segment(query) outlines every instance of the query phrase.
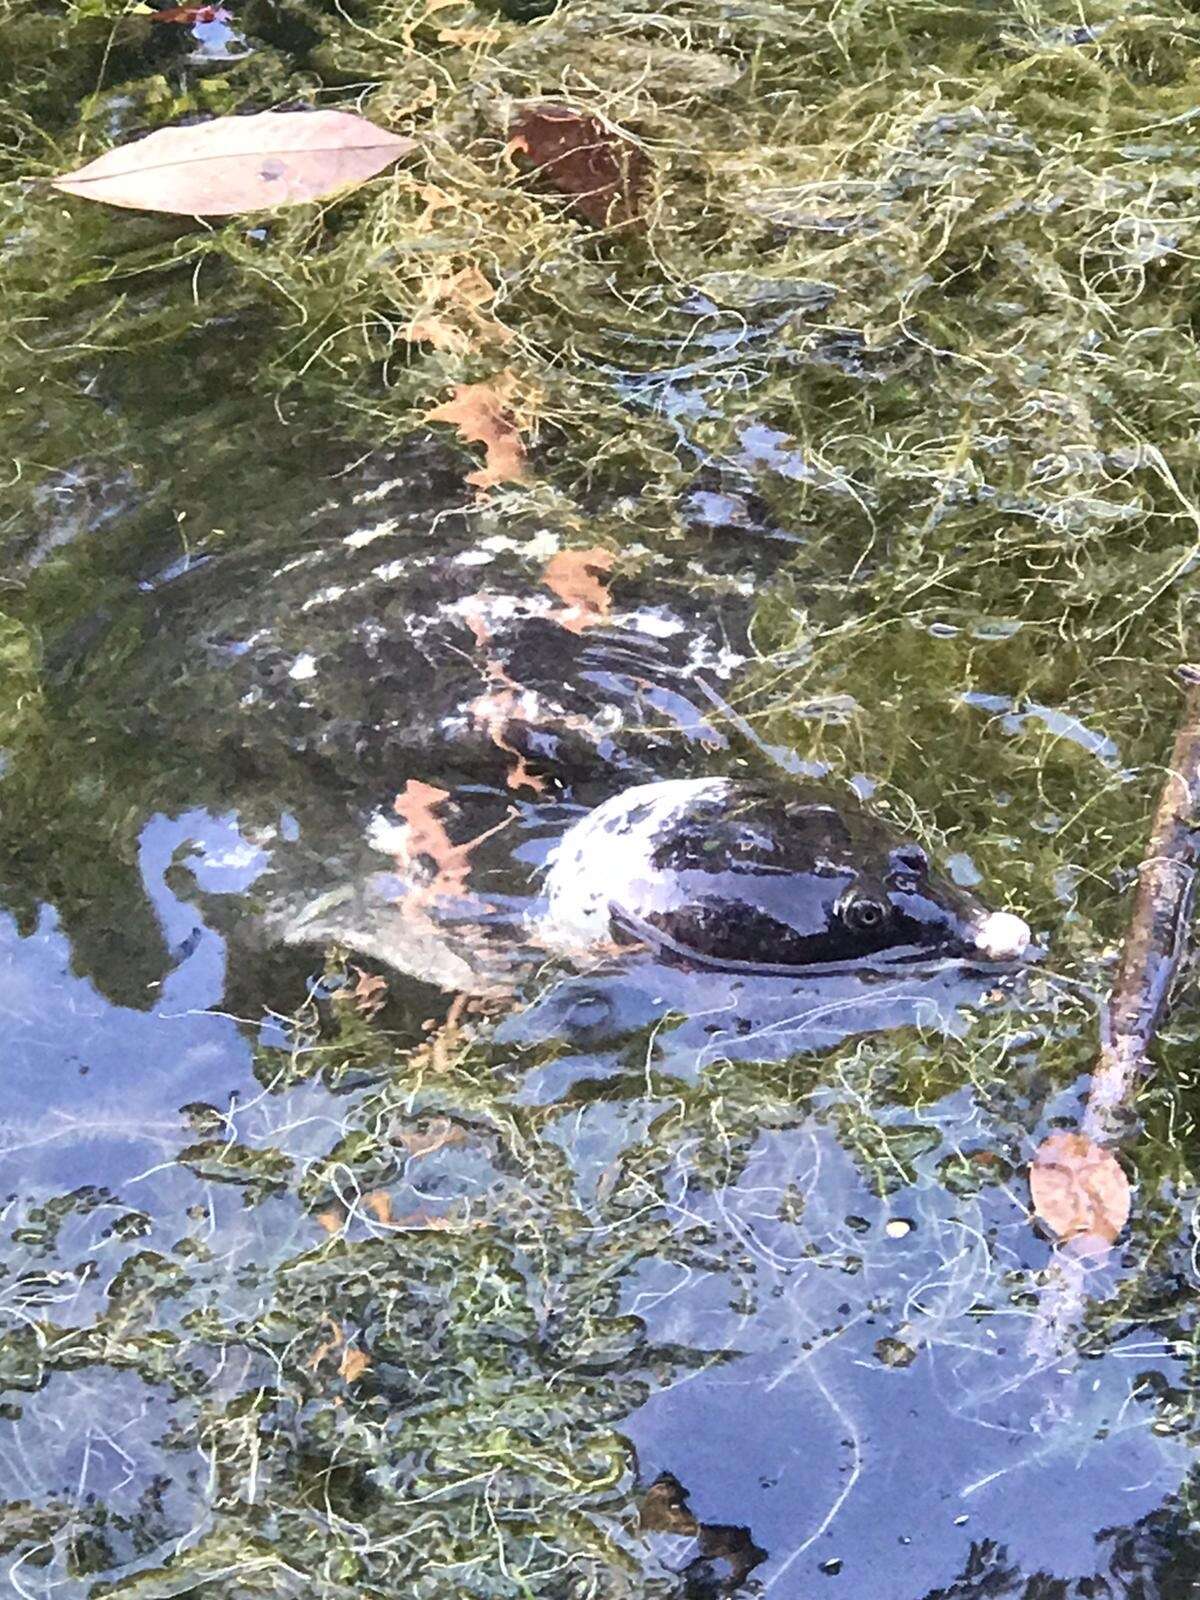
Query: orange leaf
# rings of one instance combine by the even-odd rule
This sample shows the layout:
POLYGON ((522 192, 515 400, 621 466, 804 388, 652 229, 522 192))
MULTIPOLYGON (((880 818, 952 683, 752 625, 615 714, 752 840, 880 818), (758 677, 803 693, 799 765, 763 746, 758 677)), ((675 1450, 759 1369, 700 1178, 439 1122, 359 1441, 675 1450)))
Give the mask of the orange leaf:
POLYGON ((432 863, 433 873, 426 883, 414 885, 404 903, 408 915, 418 914, 430 903, 458 897, 465 893, 471 868, 470 856, 478 845, 510 823, 513 814, 476 837, 461 844, 454 844, 436 810, 450 797, 449 792, 417 780, 408 780, 403 792, 395 797, 392 808, 407 825, 396 861, 403 872, 423 861, 432 863))
POLYGON ((611 597, 600 575, 611 571, 614 561, 613 555, 601 548, 562 551, 551 558, 544 569, 541 581, 566 605, 566 610, 555 614, 555 620, 569 631, 578 633, 606 619, 611 609, 611 597))
POLYGON ((354 1345, 346 1344, 338 1370, 341 1377, 348 1383, 354 1383, 371 1365, 370 1357, 363 1351, 354 1345))
POLYGON ((370 974, 358 967, 351 967, 357 976, 357 981, 349 997, 356 1010, 370 1021, 385 1005, 388 986, 386 981, 380 974, 370 974))
POLYGON ((262 112, 254 115, 219 117, 203 123, 163 128, 131 143, 111 149, 81 169, 53 180, 57 190, 121 207, 196 216, 228 215, 300 203, 325 197, 372 176, 417 147, 414 140, 393 133, 347 111, 321 110, 310 112, 262 112))
POLYGON ((152 23, 182 23, 192 24, 231 20, 233 14, 216 4, 207 4, 198 6, 182 6, 160 9, 152 12, 148 19, 152 23))
POLYGON ((411 1159, 417 1159, 446 1147, 466 1142, 466 1132, 446 1117, 439 1117, 432 1120, 425 1130, 395 1131, 392 1136, 396 1143, 403 1145, 411 1159))
POLYGON ((423 303, 402 333, 410 343, 423 342, 452 354, 462 354, 491 345, 504 345, 510 342, 512 333, 497 320, 489 309, 497 294, 496 289, 475 265, 469 264, 455 273, 441 267, 422 283, 424 294, 423 303))
POLYGON ((1050 1134, 1037 1149, 1029 1172, 1034 1213, 1061 1242, 1080 1254, 1102 1254, 1116 1239, 1128 1220, 1131 1204, 1130 1183, 1115 1156, 1083 1134, 1061 1131, 1050 1134))
POLYGON ((505 481, 521 482, 525 477, 526 453, 517 427, 507 406, 515 383, 509 372, 493 383, 456 385, 452 399, 427 412, 425 420, 446 422, 454 425, 464 442, 481 443, 485 446, 485 465, 467 475, 466 481, 484 490, 505 481))
POLYGON ((370 1191, 363 1196, 363 1204, 376 1218, 380 1223, 386 1226, 391 1224, 393 1220, 390 1194, 386 1190, 370 1191))
POLYGON ((330 1319, 325 1319, 324 1325, 330 1329, 330 1337, 318 1345, 308 1360, 307 1365, 309 1370, 315 1371, 325 1357, 337 1351, 344 1344, 344 1337, 341 1327, 330 1319))
POLYGON ((508 684, 479 696, 468 706, 472 716, 486 731, 493 744, 513 760, 506 778, 508 787, 515 790, 526 786, 537 794, 545 790, 545 779, 530 769, 523 754, 507 740, 507 730, 513 722, 526 720, 521 716, 519 694, 515 685, 508 684))

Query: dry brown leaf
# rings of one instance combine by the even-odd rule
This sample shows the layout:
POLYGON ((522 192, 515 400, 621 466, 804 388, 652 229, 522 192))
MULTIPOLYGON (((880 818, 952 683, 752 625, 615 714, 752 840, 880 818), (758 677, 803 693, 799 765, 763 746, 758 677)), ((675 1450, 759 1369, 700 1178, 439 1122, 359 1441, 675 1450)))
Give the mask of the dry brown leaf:
POLYGON ((551 558, 543 571, 542 582, 565 604, 565 610, 553 613, 554 620, 569 631, 580 633, 606 619, 611 611, 611 596, 600 575, 610 572, 614 563, 613 555, 601 548, 595 547, 590 549, 561 551, 551 558))
POLYGON ((396 860, 403 875, 423 860, 432 864, 433 872, 428 881, 414 886, 403 903, 407 914, 418 915, 429 904, 463 895, 466 891, 471 855, 478 845, 510 824, 515 812, 472 839, 457 845, 452 842, 445 825, 435 813, 449 797, 449 792, 417 780, 408 780, 403 792, 394 798, 393 809, 407 825, 396 860))
POLYGON ((510 342, 513 334, 492 315, 490 308, 496 298, 497 290, 474 264, 470 264, 454 273, 442 268, 423 282, 424 303, 402 332, 409 343, 424 342, 453 355, 492 346, 502 346, 510 342))
MULTIPOLYGON (((526 786, 536 794, 545 790, 545 779, 531 771, 523 754, 508 741, 508 729, 514 722, 527 722, 521 686, 513 680, 501 662, 487 656, 483 662, 489 685, 488 690, 471 702, 469 709, 473 718, 487 733, 493 744, 511 758, 512 763, 506 776, 507 786, 513 790, 526 786)), ((464 612, 463 619, 479 649, 483 650, 492 638, 484 611, 472 608, 464 612)))
POLYGON ((509 409, 515 383, 512 373, 505 372, 492 382, 456 386, 452 398, 427 413, 425 420, 446 422, 455 426, 464 442, 484 444, 486 461, 483 467, 467 474, 466 481, 484 490, 503 482, 522 482, 526 475, 526 455, 519 431, 509 409))
POLYGON ((415 1160, 449 1146, 466 1143, 466 1135, 463 1129, 446 1117, 440 1117, 432 1120, 425 1129, 399 1130, 392 1133, 393 1140, 404 1147, 410 1159, 415 1160))
POLYGON ((470 631, 477 647, 481 649, 491 641, 492 633, 487 619, 482 609, 477 610, 472 608, 463 612, 463 620, 470 631))
POLYGON ((572 197, 577 209, 597 225, 620 226, 634 221, 641 211, 650 174, 650 162, 639 147, 607 127, 598 117, 575 111, 564 105, 546 105, 523 110, 511 123, 509 148, 524 152, 531 164, 559 191, 572 197))
POLYGON ((362 1202, 366 1209, 371 1212, 382 1225, 390 1226, 393 1221, 391 1198, 390 1194, 385 1190, 375 1190, 363 1195, 362 1202))
POLYGON ((504 36, 500 30, 487 27, 462 27, 440 29, 437 35, 439 42, 454 44, 462 47, 487 46, 500 42, 504 36))
POLYGON ((1102 1253, 1115 1241, 1128 1220, 1131 1204, 1130 1183, 1114 1154, 1081 1133, 1058 1131, 1048 1136, 1038 1148, 1030 1168, 1031 1196, 1036 1217, 1063 1243, 1082 1254, 1102 1253))
POLYGON ((463 1232, 475 1230, 488 1226, 487 1219, 481 1218, 458 1220, 446 1216, 429 1213, 423 1210, 417 1210, 396 1220, 395 1226, 406 1231, 430 1231, 463 1232))
POLYGON ((263 112, 248 116, 228 116, 189 126, 164 128, 130 144, 114 148, 79 170, 54 179, 54 187, 65 193, 121 207, 198 216, 221 216, 297 204, 328 196, 371 177, 417 147, 415 140, 392 133, 348 111, 322 110, 310 112, 263 112))
POLYGON ((453 844, 444 824, 436 814, 441 805, 450 798, 450 792, 411 778, 393 802, 393 810, 407 824, 400 864, 404 866, 414 865, 421 857, 428 857, 434 865, 441 891, 448 894, 459 894, 465 886, 469 863, 462 848, 453 844))
MULTIPOLYGON (((487 733, 492 743, 510 758, 512 763, 506 775, 507 786, 514 790, 526 787, 537 794, 545 790, 546 780, 529 769, 525 756, 507 740, 507 731, 512 723, 525 720, 521 712, 520 693, 516 685, 507 683, 494 690, 489 691, 472 701, 469 708, 473 718, 487 733)), ((497 663, 489 663, 489 667, 495 667, 497 663)))
POLYGON ((348 1383, 354 1383, 371 1365, 370 1357, 357 1346, 347 1344, 344 1349, 338 1370, 340 1376, 348 1383))
POLYGON ((387 982, 380 974, 370 974, 358 967, 350 968, 357 976, 357 981, 349 996, 354 1008, 362 1015, 369 1020, 379 1013, 385 1003, 388 987, 387 982))
POLYGON ((329 1329, 329 1337, 318 1345, 308 1360, 307 1366, 310 1371, 314 1371, 327 1356, 336 1352, 344 1344, 344 1334, 339 1324, 327 1319, 321 1324, 329 1329))
POLYGON ((429 1019, 422 1026, 431 1036, 412 1057, 413 1063, 428 1067, 435 1072, 444 1072, 450 1067, 453 1053, 458 1044, 460 1036, 460 1024, 468 1002, 468 996, 460 993, 454 997, 443 1020, 429 1019))
POLYGON ((323 1229, 331 1235, 339 1233, 342 1229, 346 1220, 346 1213, 339 1208, 332 1208, 315 1214, 315 1219, 323 1229))
POLYGON ((471 348, 471 341, 466 333, 436 316, 427 316, 412 319, 403 330, 403 336, 408 343, 427 343, 435 349, 457 355, 466 354, 471 348))
POLYGON ((452 302, 457 302, 476 308, 492 304, 496 297, 496 289, 477 266, 469 264, 445 280, 443 298, 452 302))

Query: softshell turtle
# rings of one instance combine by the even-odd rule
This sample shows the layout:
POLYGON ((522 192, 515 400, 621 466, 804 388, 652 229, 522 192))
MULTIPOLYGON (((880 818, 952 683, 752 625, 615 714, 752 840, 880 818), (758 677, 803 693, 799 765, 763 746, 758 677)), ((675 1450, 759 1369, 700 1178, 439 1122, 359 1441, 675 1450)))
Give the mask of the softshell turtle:
POLYGON ((630 933, 663 953, 696 965, 760 973, 846 969, 934 958, 1006 960, 1021 956, 1030 941, 1029 927, 1013 913, 992 911, 933 871, 921 846, 902 839, 849 795, 834 797, 828 789, 807 786, 784 794, 754 782, 715 778, 638 785, 604 802, 569 830, 551 859, 546 882, 547 907, 542 933, 563 950, 585 950, 630 933))

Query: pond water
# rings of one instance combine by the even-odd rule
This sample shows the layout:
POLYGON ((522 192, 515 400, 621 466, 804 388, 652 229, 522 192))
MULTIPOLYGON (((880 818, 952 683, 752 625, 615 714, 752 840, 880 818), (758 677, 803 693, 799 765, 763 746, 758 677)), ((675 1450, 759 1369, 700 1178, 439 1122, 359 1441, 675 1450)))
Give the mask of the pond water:
POLYGON ((1183 982, 1121 1156, 1135 1184, 1132 1223, 1063 1315, 1054 1247, 1031 1218, 1026 1168, 1047 1132, 1075 1125, 1193 636, 1200 488, 1194 435, 1193 24, 1162 8, 849 6, 560 4, 244 5, 156 26, 122 4, 14 1, 0 44, 12 154, 3 158, 4 587, 0 590, 0 1508, 0 1589, 24 1600, 250 1600, 251 1596, 861 1600, 1187 1600, 1198 1574, 1196 993, 1183 982), (706 970, 627 943, 574 958, 538 943, 541 868, 571 823, 631 784, 707 775, 828 784, 921 841, 962 887, 1029 920, 1037 948, 1022 966, 788 976, 706 970), (421 138, 420 158, 330 206, 207 226, 55 198, 40 178, 180 118, 319 103, 351 106, 421 138), (640 141, 651 174, 636 224, 607 232, 519 163, 506 139, 515 106, 568 103, 640 141), (483 445, 426 416, 463 384, 487 384, 523 443, 524 474, 477 488, 483 445))

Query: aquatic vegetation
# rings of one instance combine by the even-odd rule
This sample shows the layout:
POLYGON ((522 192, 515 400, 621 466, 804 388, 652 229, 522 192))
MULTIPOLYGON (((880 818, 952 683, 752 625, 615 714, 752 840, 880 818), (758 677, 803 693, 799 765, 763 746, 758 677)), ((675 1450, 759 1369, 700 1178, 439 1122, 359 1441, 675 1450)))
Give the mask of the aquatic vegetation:
POLYGON ((403 3, 237 6, 246 54, 223 60, 114 0, 4 5, 0 405, 7 448, 0 672, 7 1026, 0 1563, 14 1594, 156 1600, 171 1595, 675 1597, 889 1571, 906 1597, 1171 1593, 1195 1570, 1196 1001, 1180 997, 1129 1154, 1136 1204, 1122 1247, 1093 1270, 1075 1366, 1039 1350, 1038 1296, 1050 1251, 1032 1227, 1022 1175, 1045 1134, 1071 1124, 1175 712, 1174 665, 1190 651, 1198 542, 1194 246, 1196 22, 1178 7, 823 4, 403 3), (468 862, 475 883, 513 902, 574 809, 647 778, 755 773, 773 764, 851 779, 893 823, 1025 916, 1048 955, 1023 980, 958 1006, 955 992, 846 994, 738 993, 645 963, 575 974, 543 967, 510 993, 457 1008, 433 985, 289 953, 238 936, 363 874, 365 823, 418 784, 454 797, 439 816, 451 852, 516 813, 468 862), (420 156, 329 205, 209 226, 82 206, 44 180, 157 127, 296 104, 350 107, 420 143, 420 156), (600 126, 632 202, 602 220, 537 154, 548 106, 600 126))

